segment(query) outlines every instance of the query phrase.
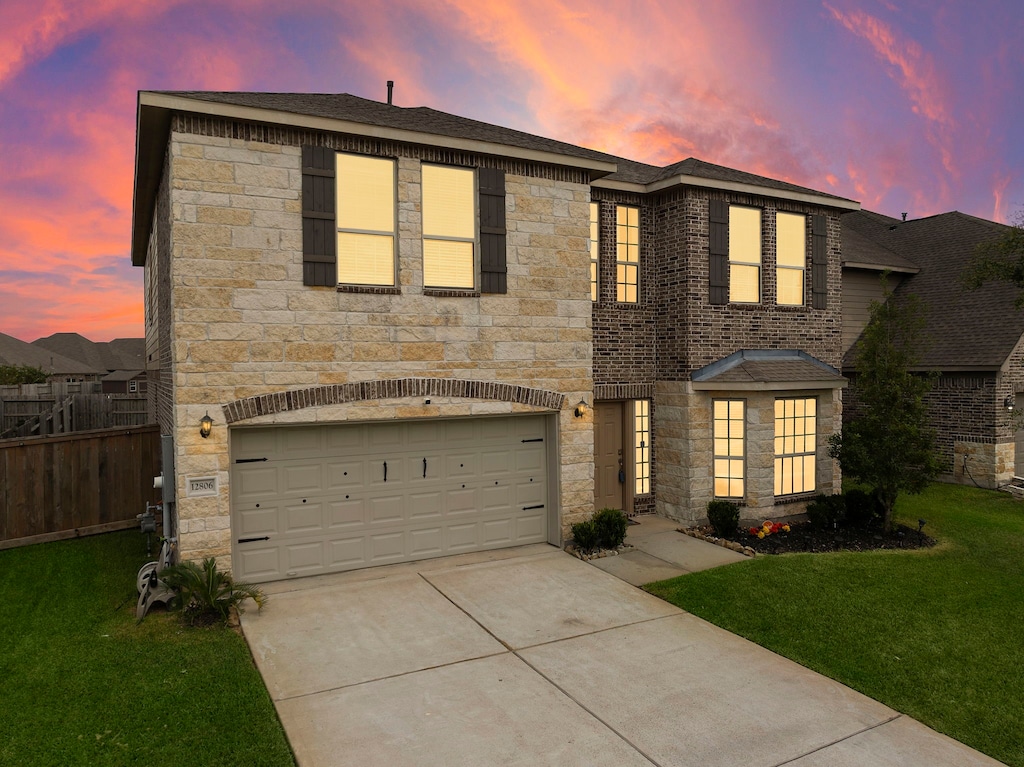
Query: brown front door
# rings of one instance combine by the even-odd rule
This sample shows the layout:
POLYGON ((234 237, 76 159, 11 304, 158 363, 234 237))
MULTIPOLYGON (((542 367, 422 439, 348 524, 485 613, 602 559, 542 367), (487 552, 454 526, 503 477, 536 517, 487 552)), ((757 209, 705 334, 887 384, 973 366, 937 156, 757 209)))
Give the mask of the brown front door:
POLYGON ((605 508, 625 509, 625 477, 623 461, 623 402, 596 402, 594 406, 595 428, 595 509, 605 508))

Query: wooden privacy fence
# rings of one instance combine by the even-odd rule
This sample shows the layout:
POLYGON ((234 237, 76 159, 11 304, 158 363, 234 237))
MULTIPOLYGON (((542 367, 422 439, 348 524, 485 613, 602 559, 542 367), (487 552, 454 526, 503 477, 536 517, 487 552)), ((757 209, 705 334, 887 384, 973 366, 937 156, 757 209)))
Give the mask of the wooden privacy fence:
POLYGON ((103 394, 72 394, 62 398, 10 395, 5 399, 0 399, 0 439, 30 436, 40 436, 106 428, 140 426, 149 422, 146 396, 103 394))
POLYGON ((0 441, 0 549, 115 529, 122 529, 137 524, 136 515, 145 511, 146 503, 159 501, 159 491, 152 489, 153 477, 160 474, 160 429, 156 424, 126 429, 107 429, 48 437, 38 437, 0 441))

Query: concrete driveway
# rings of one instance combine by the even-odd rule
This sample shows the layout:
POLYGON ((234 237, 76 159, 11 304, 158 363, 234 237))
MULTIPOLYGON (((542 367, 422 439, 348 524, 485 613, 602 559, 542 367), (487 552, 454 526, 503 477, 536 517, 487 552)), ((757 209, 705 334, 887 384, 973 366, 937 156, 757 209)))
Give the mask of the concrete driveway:
POLYGON ((545 544, 267 585, 271 599, 261 615, 249 610, 241 623, 300 765, 474 765, 701 765, 791 765, 795 767, 993 765, 997 763, 868 698, 684 612, 599 569, 545 544))

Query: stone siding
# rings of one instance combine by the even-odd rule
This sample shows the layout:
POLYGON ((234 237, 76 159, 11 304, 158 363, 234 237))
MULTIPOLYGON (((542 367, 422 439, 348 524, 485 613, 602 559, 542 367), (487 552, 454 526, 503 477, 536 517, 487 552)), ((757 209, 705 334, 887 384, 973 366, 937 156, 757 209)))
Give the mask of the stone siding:
MULTIPOLYGON (((189 559, 212 555, 227 561, 231 552, 228 463, 230 433, 220 409, 237 400, 294 390, 409 377, 433 377, 516 385, 557 393, 569 404, 559 412, 560 522, 563 531, 593 509, 593 431, 591 419, 574 419, 571 407, 582 397, 592 400, 592 340, 587 251, 589 189, 585 184, 566 180, 562 170, 516 163, 519 173, 506 174, 508 294, 453 297, 425 295, 423 286, 420 199, 420 159, 463 160, 454 153, 354 139, 365 152, 398 157, 398 293, 387 295, 302 286, 300 147, 295 143, 254 142, 252 125, 228 132, 218 120, 196 124, 178 119, 177 127, 194 127, 199 133, 173 132, 170 144, 171 302, 173 309, 173 360, 181 554, 189 559), (184 476, 215 473, 220 477, 220 495, 212 498, 183 498, 184 476), (199 437, 198 422, 207 411, 218 414, 209 440, 199 437)), ((288 423, 472 415, 503 412, 551 412, 535 405, 452 397, 427 407, 420 398, 321 405, 263 415, 243 423, 288 423)), ((350 145, 350 140, 325 133, 317 143, 350 145)), ((287 142, 298 141, 291 131, 273 135, 287 142)))

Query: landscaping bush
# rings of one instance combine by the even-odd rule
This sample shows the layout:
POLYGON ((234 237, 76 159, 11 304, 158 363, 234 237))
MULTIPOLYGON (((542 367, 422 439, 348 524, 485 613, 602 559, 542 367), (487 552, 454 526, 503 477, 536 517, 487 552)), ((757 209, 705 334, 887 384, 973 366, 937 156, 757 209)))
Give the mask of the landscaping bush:
POLYGON ((625 513, 619 509, 605 508, 595 513, 592 519, 596 532, 599 547, 606 549, 615 549, 623 544, 626 534, 628 523, 625 513))
POLYGON ((721 500, 713 500, 708 503, 707 512, 709 522, 717 536, 723 538, 735 538, 738 532, 739 514, 739 506, 732 502, 721 500))
POLYGON ((261 610, 267 598, 261 589, 252 585, 233 581, 231 575, 219 570, 215 558, 205 558, 201 566, 189 561, 165 568, 160 574, 160 579, 177 594, 184 621, 192 625, 208 625, 215 622, 227 621, 232 606, 241 611, 241 602, 251 598, 261 610))
POLYGON ((598 534, 596 526, 593 519, 589 519, 576 523, 571 526, 572 535, 577 549, 584 553, 588 554, 594 551, 598 546, 598 534))
POLYGON ((808 505, 806 511, 810 524, 819 529, 828 529, 843 523, 845 516, 845 497, 840 494, 827 496, 819 493, 808 505))
POLYGON ((845 519, 848 525, 859 527, 867 527, 874 521, 882 516, 883 507, 876 493, 852 488, 845 493, 845 519))

